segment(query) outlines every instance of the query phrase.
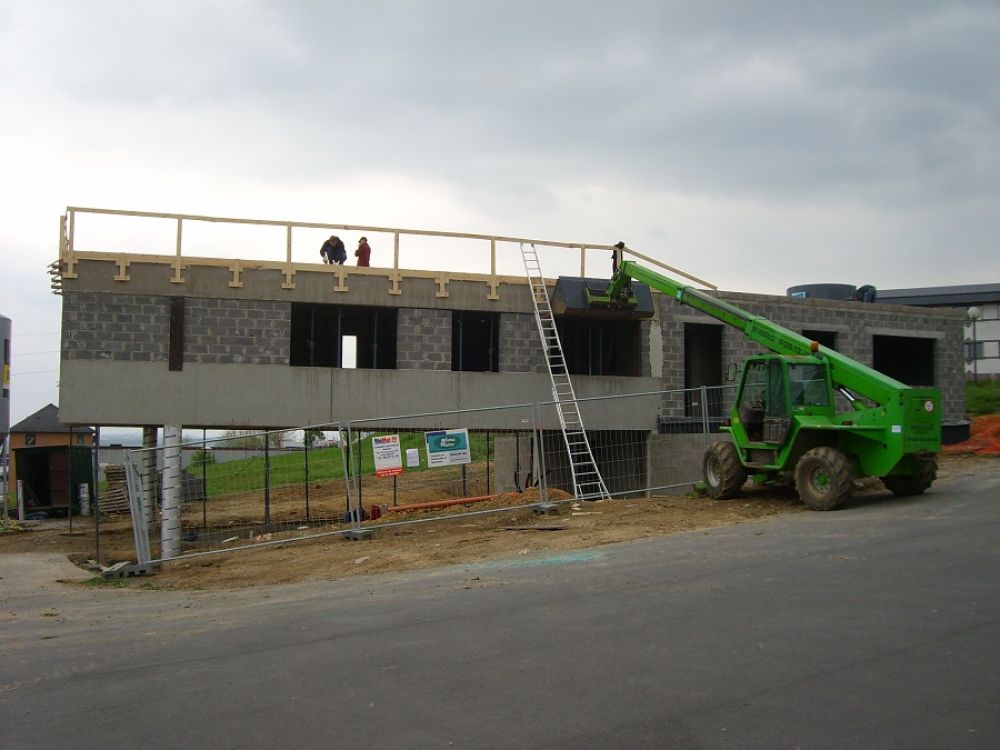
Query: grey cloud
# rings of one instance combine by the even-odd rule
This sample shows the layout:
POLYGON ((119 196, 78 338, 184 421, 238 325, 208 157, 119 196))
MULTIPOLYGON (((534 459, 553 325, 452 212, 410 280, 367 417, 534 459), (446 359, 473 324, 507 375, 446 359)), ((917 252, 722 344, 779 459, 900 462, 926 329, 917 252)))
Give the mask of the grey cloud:
POLYGON ((45 64, 51 84, 85 108, 102 99, 133 109, 201 111, 177 137, 205 141, 234 167, 275 179, 318 180, 333 173, 371 169, 452 180, 471 191, 512 182, 504 173, 515 169, 524 184, 608 179, 654 190, 815 200, 850 198, 891 208, 928 199, 960 201, 983 190, 997 192, 998 91, 993 73, 1000 65, 994 41, 1000 22, 1000 6, 990 2, 805 3, 789 2, 623 2, 472 3, 436 2, 240 3, 100 3, 55 23, 55 43, 66 44, 74 65, 45 64))

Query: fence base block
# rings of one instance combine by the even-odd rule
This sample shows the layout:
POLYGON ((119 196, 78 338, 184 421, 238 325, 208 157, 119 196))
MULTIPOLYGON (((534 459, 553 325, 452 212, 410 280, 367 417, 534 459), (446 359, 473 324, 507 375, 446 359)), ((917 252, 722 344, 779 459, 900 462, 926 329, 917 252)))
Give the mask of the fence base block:
POLYGON ((560 515, 560 508, 558 504, 550 502, 543 502, 533 506, 533 511, 535 514, 546 515, 560 515))
POLYGON ((159 571, 160 567, 158 564, 151 563, 144 564, 121 562, 101 571, 103 579, 119 579, 134 576, 147 575, 151 575, 159 571))
POLYGON ((370 540, 374 539, 374 529, 366 529, 354 530, 352 529, 342 534, 343 538, 350 541, 354 541, 366 539, 370 540))

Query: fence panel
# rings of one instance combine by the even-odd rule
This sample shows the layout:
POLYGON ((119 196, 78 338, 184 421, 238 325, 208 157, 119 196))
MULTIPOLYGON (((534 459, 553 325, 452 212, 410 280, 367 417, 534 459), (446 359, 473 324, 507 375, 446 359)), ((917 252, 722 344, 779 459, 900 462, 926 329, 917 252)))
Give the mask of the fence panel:
POLYGON ((545 499, 545 487, 540 484, 539 457, 532 405, 513 406, 354 421, 348 424, 352 504, 361 510, 361 520, 370 528, 453 518, 466 515, 503 512, 533 505, 545 499))
MULTIPOLYGON (((554 402, 350 421, 285 431, 251 433, 184 444, 129 451, 125 460, 137 553, 140 563, 330 535, 367 533, 369 529, 520 510, 544 503, 573 501, 572 475, 554 402)), ((646 496, 700 482, 702 457, 709 442, 726 438, 718 433, 723 413, 727 415, 735 389, 727 386, 580 399, 578 403, 595 459, 612 497, 646 496)))
POLYGON ((327 533, 340 533, 350 528, 346 488, 344 452, 334 424, 307 428, 303 447, 289 447, 292 434, 302 434, 304 430, 249 433, 180 445, 181 453, 194 451, 186 467, 171 466, 169 447, 133 450, 127 453, 134 529, 148 528, 148 542, 141 542, 137 531, 137 549, 147 549, 152 561, 264 543, 275 543, 327 533), (164 549, 163 511, 172 492, 180 496, 178 547, 164 549), (157 509, 148 523, 135 523, 141 508, 157 509))
MULTIPOLYGON (((581 399, 577 401, 598 468, 612 497, 638 497, 701 482, 701 464, 705 449, 710 442, 723 438, 719 433, 723 414, 727 414, 730 386, 712 388, 684 389, 581 399)), ((555 403, 549 402, 540 406, 547 483, 550 487, 571 491, 572 481, 568 457, 561 433, 555 403)))

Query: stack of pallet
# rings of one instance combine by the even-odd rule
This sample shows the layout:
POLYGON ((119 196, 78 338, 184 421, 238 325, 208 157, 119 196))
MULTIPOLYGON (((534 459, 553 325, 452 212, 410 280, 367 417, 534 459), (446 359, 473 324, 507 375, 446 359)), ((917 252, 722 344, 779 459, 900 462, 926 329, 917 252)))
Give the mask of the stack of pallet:
POLYGON ((99 499, 100 505, 101 514, 130 512, 130 507, 127 486, 125 465, 107 465, 104 469, 108 487, 101 494, 99 499))

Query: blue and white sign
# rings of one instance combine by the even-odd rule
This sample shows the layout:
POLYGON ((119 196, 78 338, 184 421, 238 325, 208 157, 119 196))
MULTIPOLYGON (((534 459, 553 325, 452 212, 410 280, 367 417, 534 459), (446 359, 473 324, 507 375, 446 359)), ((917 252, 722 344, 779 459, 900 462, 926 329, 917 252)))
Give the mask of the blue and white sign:
POLYGON ((429 467, 466 464, 471 462, 471 455, 469 438, 467 428, 460 429, 425 432, 425 441, 429 467))

